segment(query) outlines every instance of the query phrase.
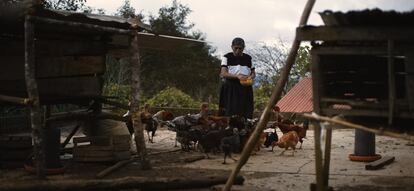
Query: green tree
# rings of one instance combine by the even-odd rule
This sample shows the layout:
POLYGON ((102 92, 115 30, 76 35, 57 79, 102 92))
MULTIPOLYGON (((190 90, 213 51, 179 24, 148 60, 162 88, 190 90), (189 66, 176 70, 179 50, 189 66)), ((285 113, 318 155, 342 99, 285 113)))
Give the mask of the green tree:
MULTIPOLYGON (((267 103, 271 95, 273 88, 280 76, 282 67, 283 67, 287 57, 288 49, 287 45, 283 41, 279 40, 279 42, 272 44, 258 43, 253 46, 246 51, 252 56, 256 68, 257 76, 257 85, 254 90, 255 102, 255 109, 263 109, 267 103)), ((309 46, 301 46, 298 51, 296 59, 289 76, 286 86, 284 87, 283 94, 285 94, 301 79, 306 76, 310 76, 310 56, 309 52, 310 50, 309 46)))
POLYGON ((156 33, 184 37, 189 37, 191 38, 195 36, 189 36, 189 30, 193 28, 195 24, 187 22, 187 16, 191 13, 191 9, 188 7, 179 3, 175 0, 173 0, 172 5, 163 7, 159 9, 158 16, 150 15, 149 21, 151 25, 154 32, 156 33))
MULTIPOLYGON (((148 50, 144 52, 142 58, 143 62, 142 69, 142 86, 144 90, 144 96, 150 96, 163 89, 168 86, 175 87, 183 91, 198 100, 206 100, 212 97, 211 101, 216 101, 218 96, 219 76, 218 78, 220 60, 211 55, 216 51, 211 46, 206 43, 201 43, 192 47, 184 46, 176 47, 167 51, 160 51, 148 50)), ((191 30, 195 25, 188 21, 187 17, 191 13, 191 9, 186 6, 181 4, 174 0, 171 5, 160 8, 158 16, 150 15, 149 22, 152 28, 155 33, 190 38, 200 40, 205 40, 205 35, 201 31, 191 30)))
POLYGON ((186 94, 180 90, 176 88, 172 87, 167 87, 167 88, 161 91, 150 99, 145 102, 151 105, 151 106, 160 107, 168 107, 187 108, 198 108, 201 104, 201 102, 197 101, 196 101, 186 94))
POLYGON ((43 3, 44 7, 52 9, 62 10, 73 11, 78 11, 87 8, 85 5, 86 1, 87 0, 44 0, 43 3))

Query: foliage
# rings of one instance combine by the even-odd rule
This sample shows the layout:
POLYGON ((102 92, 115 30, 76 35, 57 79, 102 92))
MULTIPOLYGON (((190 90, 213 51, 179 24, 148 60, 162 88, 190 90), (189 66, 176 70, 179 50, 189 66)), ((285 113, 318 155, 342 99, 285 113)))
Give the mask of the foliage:
POLYGON ((105 85, 103 89, 103 95, 111 97, 116 97, 118 100, 119 101, 124 104, 128 104, 128 103, 131 99, 131 86, 129 85, 124 85, 113 83, 108 83, 110 84, 105 84, 105 85))
MULTIPOLYGON (((197 100, 218 100, 218 93, 219 79, 218 75, 220 62, 216 57, 212 56, 215 50, 206 43, 200 43, 191 47, 186 45, 177 46, 166 51, 161 50, 141 49, 140 53, 141 67, 140 71, 141 87, 141 98, 148 99, 162 90, 168 87, 176 87, 197 100)), ((151 15, 149 20, 150 24, 156 33, 190 38, 204 40, 206 36, 200 31, 190 31, 193 25, 186 24, 188 15, 191 11, 189 8, 174 1, 171 6, 166 6, 161 8, 158 16, 151 15)), ((105 74, 105 78, 106 84, 116 83, 125 85, 131 83, 131 72, 129 60, 125 59, 117 60, 107 56, 107 70, 105 74)), ((140 13, 136 15, 136 10, 130 4, 128 0, 121 6, 115 14, 127 18, 134 17, 144 21, 144 16, 140 13)))
POLYGON ((149 19, 150 25, 151 23, 152 28, 155 33, 164 34, 175 36, 188 37, 192 37, 187 32, 195 25, 192 23, 188 23, 187 20, 188 15, 191 13, 191 9, 188 7, 179 3, 175 0, 173 1, 171 6, 165 6, 159 9, 158 16, 151 15, 149 19))
POLYGON ((62 10, 73 11, 77 11, 82 10, 86 8, 85 4, 86 2, 86 0, 44 0, 43 3, 44 7, 52 9, 62 10))
POLYGON ((191 97, 180 90, 174 87, 167 87, 167 88, 161 91, 150 99, 145 102, 151 105, 151 106, 160 107, 168 107, 187 108, 198 108, 201 104, 201 102, 196 101, 191 98, 191 97))
MULTIPOLYGON (((259 85, 255 88, 254 92, 254 96, 255 108, 260 110, 264 108, 268 101, 275 85, 280 76, 282 67, 283 67, 289 50, 287 46, 283 41, 279 40, 279 42, 272 44, 261 43, 257 43, 246 51, 252 56, 253 60, 256 70, 257 75, 256 80, 259 85)), ((286 85, 283 91, 284 95, 286 93, 302 78, 310 75, 310 57, 309 52, 310 48, 307 46, 301 46, 298 51, 297 57, 294 65, 293 66, 286 85)))
POLYGON ((116 13, 115 14, 115 15, 120 16, 124 18, 139 18, 137 19, 141 20, 145 17, 144 16, 142 13, 138 13, 137 15, 135 8, 130 5, 130 1, 128 0, 124 0, 124 2, 122 6, 118 8, 116 13))

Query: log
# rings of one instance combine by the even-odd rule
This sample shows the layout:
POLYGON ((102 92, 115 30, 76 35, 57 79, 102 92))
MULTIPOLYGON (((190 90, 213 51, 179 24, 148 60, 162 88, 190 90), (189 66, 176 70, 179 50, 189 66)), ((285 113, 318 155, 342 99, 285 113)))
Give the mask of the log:
POLYGON ((368 170, 376 170, 380 169, 386 165, 391 164, 395 159, 395 157, 387 156, 385 156, 380 159, 369 163, 365 165, 365 169, 368 170))
MULTIPOLYGON (((230 190, 234 180, 237 175, 242 167, 247 161, 253 149, 257 143, 260 135, 263 131, 267 124, 269 120, 270 116, 270 112, 275 104, 280 98, 284 87, 286 83, 291 69, 295 61, 298 49, 299 50, 300 42, 295 34, 295 39, 293 43, 286 61, 286 65, 282 69, 281 76, 278 81, 272 92, 272 95, 266 107, 261 116, 257 126, 252 134, 243 150, 240 158, 236 166, 233 170, 223 190, 224 191, 228 191, 230 190)), ((316 0, 308 0, 304 10, 302 14, 299 26, 306 25, 308 19, 311 11, 316 0)))
MULTIPOLYGON (((69 191, 100 190, 112 190, 131 189, 138 188, 143 191, 148 190, 160 190, 177 189, 200 188, 204 188, 225 183, 227 176, 210 176, 201 178, 193 177, 189 178, 191 179, 179 178, 144 177, 127 177, 115 179, 82 179, 70 180, 66 179, 56 180, 36 180, 26 181, 28 180, 12 181, 12 180, 0 182, 0 190, 17 191, 42 191, 46 190, 51 191, 69 191)), ((244 181, 244 177, 238 175, 235 180, 235 184, 242 185, 244 181)))
POLYGON ((184 159, 184 162, 189 163, 204 159, 206 157, 204 155, 200 155, 198 156, 194 156, 188 157, 184 159))

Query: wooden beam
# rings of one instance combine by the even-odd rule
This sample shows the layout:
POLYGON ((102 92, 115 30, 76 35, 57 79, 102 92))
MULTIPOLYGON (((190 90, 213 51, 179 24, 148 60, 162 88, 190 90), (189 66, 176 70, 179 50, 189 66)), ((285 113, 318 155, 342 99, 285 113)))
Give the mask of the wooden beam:
MULTIPOLYGON (((59 97, 63 98, 68 97, 72 97, 101 96, 101 89, 102 79, 97 76, 80 76, 78 77, 71 77, 55 78, 39 79, 37 80, 38 88, 39 93, 41 98, 54 97, 59 97)), ((22 96, 26 96, 26 86, 25 81, 21 80, 16 80, 12 81, 0 81, 0 92, 8 95, 17 97, 22 96)))
MULTIPOLYGON (((287 57, 285 65, 282 69, 281 76, 277 82, 272 92, 272 95, 261 116, 257 126, 252 133, 245 146, 243 150, 240 158, 236 166, 232 171, 224 188, 223 187, 223 191, 229 191, 231 188, 237 175, 244 164, 246 163, 250 156, 253 149, 256 145, 259 139, 260 134, 262 133, 268 122, 270 117, 270 113, 277 102, 280 98, 284 87, 288 79, 289 74, 292 67, 295 61, 298 49, 300 45, 300 41, 295 37, 292 46, 287 57)), ((308 0, 303 11, 299 25, 302 26, 306 25, 308 19, 311 11, 316 0, 308 0)))
POLYGON ((22 105, 30 105, 31 103, 30 99, 26 98, 15 97, 13 96, 0 95, 0 101, 3 101, 17 104, 22 105))
MULTIPOLYGON (((100 41, 88 39, 82 40, 74 40, 41 39, 37 39, 35 43, 37 48, 36 55, 42 57, 53 56, 51 57, 68 56, 86 56, 84 55, 95 56, 104 55, 106 52, 106 45, 104 41, 100 41)), ((0 39, 0 50, 2 50, 0 53, 1 56, 5 56, 14 57, 12 56, 24 57, 24 43, 22 39, 0 39)))
POLYGON ((368 170, 376 170, 380 169, 385 166, 392 163, 395 159, 395 157, 387 156, 385 156, 380 159, 369 163, 365 165, 365 169, 368 170))
POLYGON ((396 108, 395 107, 396 92, 395 75, 395 68, 393 54, 394 45, 394 41, 389 39, 387 44, 388 46, 388 58, 387 62, 388 68, 388 99, 389 103, 388 108, 388 123, 389 125, 393 124, 394 113, 396 108))
POLYGON ((133 30, 115 28, 113 27, 106 27, 98 25, 84 23, 69 21, 63 21, 54 19, 46 18, 35 16, 30 16, 27 18, 31 20, 35 23, 38 23, 54 25, 56 27, 60 26, 71 27, 81 29, 86 29, 91 30, 95 32, 110 33, 124 34, 128 35, 132 34, 133 30))
MULTIPOLYGON (((362 109, 349 109, 351 110, 343 109, 321 108, 321 112, 322 114, 330 116, 334 115, 338 115, 341 114, 345 116, 356 116, 363 117, 367 116, 378 117, 388 117, 388 110, 382 110, 362 109)), ((414 113, 411 112, 407 110, 408 111, 399 111, 398 116, 398 117, 403 118, 407 118, 414 119, 414 113)))
POLYGON ((351 128, 358 129, 369 132, 374 133, 378 135, 382 135, 403 139, 410 141, 414 141, 414 137, 407 134, 402 134, 388 131, 383 129, 379 129, 379 130, 367 127, 362 125, 356 124, 346 121, 327 117, 314 114, 315 115, 307 114, 303 114, 304 117, 307 118, 314 120, 320 121, 324 121, 351 128))
POLYGON ((410 112, 413 113, 414 113, 414 48, 413 48, 408 51, 407 51, 405 63, 405 68, 407 73, 406 80, 406 96, 408 103, 410 112))
POLYGON ((92 113, 70 113, 62 115, 54 116, 52 116, 46 120, 49 122, 62 121, 81 120, 89 120, 93 119, 98 120, 102 120, 109 119, 118 121, 125 122, 129 121, 131 119, 112 113, 107 113, 104 112, 100 113, 96 113, 98 114, 92 113))
POLYGON ((412 41, 414 38, 414 27, 400 26, 392 26, 386 27, 378 26, 374 27, 358 26, 340 26, 336 27, 330 26, 306 26, 302 27, 298 27, 296 30, 296 34, 299 40, 306 41, 318 41, 316 40, 324 41, 386 41, 390 40, 403 41, 412 41))
POLYGON ((30 106, 32 134, 34 155, 34 166, 36 170, 36 174, 38 178, 43 179, 45 178, 45 156, 44 133, 44 129, 42 125, 41 118, 41 111, 39 99, 39 93, 35 76, 35 52, 34 39, 35 27, 34 23, 29 20, 30 16, 26 16, 24 25, 25 47, 25 62, 24 66, 26 87, 27 87, 27 92, 29 99, 33 101, 30 106))
MULTIPOLYGON (((100 56, 63 56, 59 57, 53 56, 42 57, 38 56, 36 59, 36 78, 66 77, 74 76, 91 75, 102 75, 105 71, 105 54, 100 56)), ((5 56, 0 58, 3 60, 2 65, 5 69, 0 71, 0 80, 4 80, 8 81, 13 80, 20 80, 24 79, 24 57, 12 56, 5 56)))
MULTIPOLYGON (((145 177, 129 177, 131 176, 114 179, 71 179, 52 180, 10 181, 4 181, 0 183, 0 190, 17 191, 42 191, 46 190, 51 191, 62 191, 75 190, 79 191, 96 190, 115 190, 134 189, 138 188, 143 191, 154 190, 168 190, 177 189, 200 188, 204 188, 219 184, 223 184, 226 180, 228 176, 193 177, 190 179, 181 178, 145 177)), ((244 179, 241 175, 236 178, 235 184, 242 185, 244 181, 244 179)))

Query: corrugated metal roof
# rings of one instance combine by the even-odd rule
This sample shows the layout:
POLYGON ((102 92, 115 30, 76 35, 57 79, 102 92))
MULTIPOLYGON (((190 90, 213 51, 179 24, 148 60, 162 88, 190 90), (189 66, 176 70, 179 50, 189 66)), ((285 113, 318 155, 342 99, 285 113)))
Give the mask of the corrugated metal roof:
POLYGON ((336 12, 329 10, 324 11, 319 13, 322 19, 326 26, 397 26, 414 25, 414 11, 403 12, 389 11, 385 11, 378 9, 365 9, 367 10, 362 10, 343 12, 338 11, 336 12))
POLYGON ((312 97, 313 99, 312 86, 312 78, 310 77, 305 77, 294 86, 277 104, 277 105, 280 109, 281 112, 296 112, 294 113, 312 112, 313 110, 313 102, 312 97))

